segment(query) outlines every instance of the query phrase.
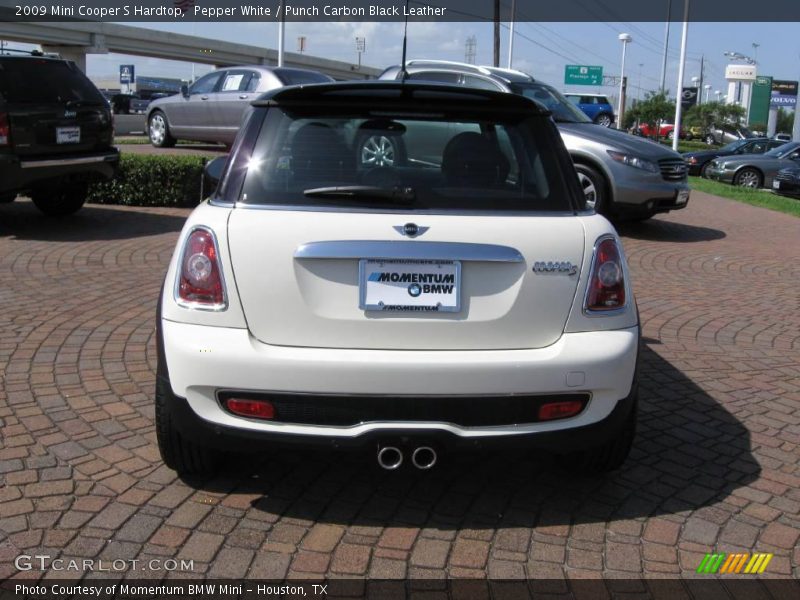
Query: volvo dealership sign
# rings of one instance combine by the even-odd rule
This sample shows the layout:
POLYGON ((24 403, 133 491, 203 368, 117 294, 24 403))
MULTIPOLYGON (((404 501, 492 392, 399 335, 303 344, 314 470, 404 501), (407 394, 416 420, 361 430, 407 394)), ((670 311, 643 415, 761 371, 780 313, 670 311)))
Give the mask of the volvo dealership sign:
POLYGON ((797 102, 798 88, 798 81, 777 80, 773 80, 770 102, 770 107, 783 107, 794 108, 797 102))

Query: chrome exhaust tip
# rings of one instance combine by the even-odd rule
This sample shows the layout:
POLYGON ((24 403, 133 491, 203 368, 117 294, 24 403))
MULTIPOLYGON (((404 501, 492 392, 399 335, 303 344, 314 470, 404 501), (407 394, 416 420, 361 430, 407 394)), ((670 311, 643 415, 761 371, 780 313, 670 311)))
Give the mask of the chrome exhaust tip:
POLYGON ((436 452, 432 447, 426 446, 420 446, 413 451, 412 458, 412 462, 415 467, 421 470, 427 470, 433 467, 436 463, 438 458, 436 452))
POLYGON ((394 470, 400 467, 403 462, 403 454, 399 448, 392 446, 385 446, 380 448, 377 454, 377 461, 380 467, 386 470, 394 470))

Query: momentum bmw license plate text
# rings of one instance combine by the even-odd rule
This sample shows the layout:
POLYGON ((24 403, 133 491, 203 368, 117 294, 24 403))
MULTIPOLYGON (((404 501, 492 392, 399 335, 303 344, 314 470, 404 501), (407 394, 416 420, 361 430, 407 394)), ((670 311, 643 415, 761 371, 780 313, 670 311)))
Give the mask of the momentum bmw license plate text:
POLYGON ((430 260, 396 260, 362 259, 359 266, 360 308, 369 311, 434 312, 458 312, 460 308, 460 261, 430 260))

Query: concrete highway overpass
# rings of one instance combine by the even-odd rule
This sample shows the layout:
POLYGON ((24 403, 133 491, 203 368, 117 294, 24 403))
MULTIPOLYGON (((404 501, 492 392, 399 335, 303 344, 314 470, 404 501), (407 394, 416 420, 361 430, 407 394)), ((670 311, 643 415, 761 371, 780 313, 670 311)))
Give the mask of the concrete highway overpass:
MULTIPOLYGON (((0 22, 0 39, 41 45, 45 52, 57 52, 66 59, 72 60, 85 71, 87 54, 118 53, 213 65, 218 67, 250 64, 277 65, 277 50, 261 47, 117 24, 88 22, 71 23, 45 22, 0 22)), ((312 69, 319 71, 341 80, 374 78, 380 73, 380 69, 296 53, 288 53, 284 54, 284 66, 312 69)))

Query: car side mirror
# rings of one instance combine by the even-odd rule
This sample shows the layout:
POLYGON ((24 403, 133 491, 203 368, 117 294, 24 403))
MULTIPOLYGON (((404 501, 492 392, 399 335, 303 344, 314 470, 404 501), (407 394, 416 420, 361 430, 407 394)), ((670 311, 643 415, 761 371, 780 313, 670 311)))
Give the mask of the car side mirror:
POLYGON ((187 84, 182 84, 180 90, 182 96, 188 98, 190 94, 189 93, 189 88, 187 84))
POLYGON ((793 152, 788 158, 791 160, 797 161, 800 160, 800 152, 793 152))
POLYGON ((224 168, 228 159, 228 155, 223 155, 217 157, 206 163, 204 171, 204 190, 208 190, 207 195, 214 191, 218 185, 223 173, 224 168))

